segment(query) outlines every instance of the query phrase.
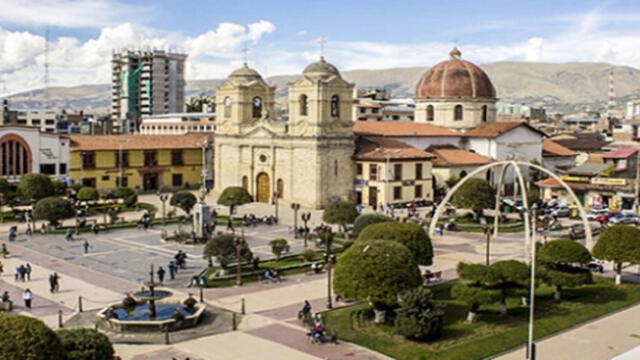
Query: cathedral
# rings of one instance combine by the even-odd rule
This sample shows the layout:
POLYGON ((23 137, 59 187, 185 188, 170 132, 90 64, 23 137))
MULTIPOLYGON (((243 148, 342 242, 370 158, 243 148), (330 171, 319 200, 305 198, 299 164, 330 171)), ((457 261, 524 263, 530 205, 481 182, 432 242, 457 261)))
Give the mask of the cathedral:
MULTIPOLYGON (((274 115, 275 89, 247 64, 232 72, 216 92, 216 131, 214 137, 214 191, 218 193, 230 186, 243 186, 258 202, 271 203, 281 200, 286 203, 298 203, 304 207, 319 208, 336 199, 353 199, 364 205, 433 199, 436 190, 443 187, 448 177, 455 176, 461 177, 482 163, 514 157, 527 161, 541 159, 543 133, 524 122, 496 122, 496 91, 487 74, 476 65, 461 59, 461 52, 454 47, 449 58, 426 71, 418 81, 415 92, 415 120, 410 122, 378 121, 353 121, 354 85, 344 80, 338 70, 323 58, 307 66, 299 77, 288 88, 288 120, 279 119, 274 115), (431 163, 442 168, 431 174, 431 163), (456 154, 445 159, 443 154, 456 154)), ((494 182, 492 172, 478 175, 494 182)))
POLYGON ((288 98, 289 118, 287 122, 274 118, 275 89, 247 64, 231 73, 216 93, 217 124, 215 137, 214 190, 218 192, 229 186, 242 186, 259 202, 270 203, 280 199, 290 203, 298 203, 305 207, 320 208, 333 199, 348 198, 352 197, 355 166, 353 160, 355 139, 351 112, 354 85, 345 81, 336 68, 322 59, 307 66, 299 78, 289 85, 288 98))

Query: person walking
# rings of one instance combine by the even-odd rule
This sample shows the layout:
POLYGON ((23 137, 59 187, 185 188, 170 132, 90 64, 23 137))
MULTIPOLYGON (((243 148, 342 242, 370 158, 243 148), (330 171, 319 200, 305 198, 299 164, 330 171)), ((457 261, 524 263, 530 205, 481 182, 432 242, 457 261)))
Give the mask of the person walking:
POLYGON ((46 233, 46 225, 44 222, 41 224, 40 231, 41 235, 45 235, 46 233))
POLYGON ((33 236, 32 235, 32 231, 31 224, 28 223, 26 229, 25 234, 29 237, 33 236))
POLYGON ((73 229, 70 227, 68 227, 66 233, 66 240, 68 241, 72 241, 73 239, 73 229))
POLYGON ((0 252, 2 253, 3 258, 7 258, 9 254, 9 252, 7 248, 6 244, 2 244, 0 252))
POLYGON ((32 270, 31 264, 27 263, 25 268, 26 270, 25 272, 27 281, 30 281, 31 279, 30 277, 32 270))
POLYGON ((32 305, 33 295, 31 291, 27 288, 24 292, 23 294, 23 298, 24 302, 26 308, 30 310, 32 305))
POLYGON ((24 282, 25 281, 27 269, 23 263, 21 266, 20 264, 18 271, 19 271, 19 275, 20 281, 24 282))
POLYGON ((0 275, 2 275, 4 268, 3 269, 3 264, 1 261, 0 264, 0 275))
POLYGON ((163 284, 165 273, 164 267, 160 266, 157 271, 157 274, 159 281, 160 284, 163 284))
POLYGON ((170 279, 173 280, 175 279, 175 275, 176 269, 175 265, 173 261, 170 261, 168 267, 169 271, 170 279))
POLYGON ((84 253, 87 254, 88 252, 88 248, 89 250, 90 245, 87 239, 85 239, 83 243, 84 253))
POLYGON ((56 288, 55 284, 56 282, 54 274, 53 273, 49 275, 48 282, 49 280, 50 293, 54 293, 56 288))
POLYGON ((60 278, 59 274, 56 273, 58 272, 54 272, 53 274, 54 286, 54 290, 55 292, 59 292, 60 290, 60 284, 59 280, 60 278))
POLYGON ((230 215, 227 222, 227 231, 231 231, 232 232, 234 231, 233 224, 231 217, 230 215))

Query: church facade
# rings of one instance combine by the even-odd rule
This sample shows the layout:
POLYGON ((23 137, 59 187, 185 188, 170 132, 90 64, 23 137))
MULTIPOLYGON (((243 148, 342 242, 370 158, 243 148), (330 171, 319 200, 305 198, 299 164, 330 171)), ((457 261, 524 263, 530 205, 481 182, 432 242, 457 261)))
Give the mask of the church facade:
POLYGON ((271 203, 280 199, 289 203, 298 203, 306 207, 321 208, 330 200, 352 198, 355 167, 353 160, 355 141, 351 111, 354 85, 345 81, 334 66, 322 59, 306 67, 298 79, 289 85, 289 121, 277 120, 274 115, 274 101, 275 87, 271 86, 254 70, 245 65, 231 73, 217 91, 217 126, 215 138, 214 189, 218 193, 230 186, 243 186, 258 202, 271 203))

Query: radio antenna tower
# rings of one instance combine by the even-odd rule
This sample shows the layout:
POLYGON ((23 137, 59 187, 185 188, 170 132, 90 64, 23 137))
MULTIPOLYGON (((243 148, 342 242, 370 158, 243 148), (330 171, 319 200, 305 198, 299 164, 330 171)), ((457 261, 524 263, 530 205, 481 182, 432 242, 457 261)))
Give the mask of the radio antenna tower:
POLYGON ((615 109, 616 104, 615 99, 615 95, 614 70, 612 69, 609 74, 609 89, 608 94, 607 113, 607 117, 611 119, 613 117, 613 113, 615 109))

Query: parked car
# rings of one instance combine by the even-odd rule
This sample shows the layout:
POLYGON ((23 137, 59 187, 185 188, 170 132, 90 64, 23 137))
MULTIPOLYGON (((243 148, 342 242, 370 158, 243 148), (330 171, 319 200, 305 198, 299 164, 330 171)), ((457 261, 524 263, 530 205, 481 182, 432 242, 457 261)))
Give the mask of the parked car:
MULTIPOLYGON (((581 224, 577 224, 572 226, 571 226, 569 230, 569 236, 572 240, 585 238, 585 230, 583 225, 581 224)), ((591 226, 592 237, 593 236, 595 236, 599 234, 601 230, 598 226, 591 226)))
POLYGON ((572 211, 568 206, 564 205, 560 205, 553 208, 550 212, 551 215, 557 217, 567 217, 571 215, 572 211))
POLYGON ((621 213, 609 219, 609 223, 612 224, 636 224, 640 223, 640 219, 637 215, 621 213))
POLYGON ((603 215, 608 213, 610 211, 607 209, 592 209, 587 212, 587 216, 588 220, 593 221, 597 220, 597 218, 599 215, 603 215))
POLYGON ((619 212, 615 211, 608 210, 607 212, 599 215, 597 215, 595 220, 599 222, 604 222, 606 223, 610 221, 610 219, 619 214, 619 212))

